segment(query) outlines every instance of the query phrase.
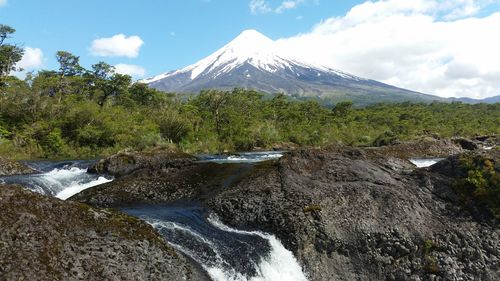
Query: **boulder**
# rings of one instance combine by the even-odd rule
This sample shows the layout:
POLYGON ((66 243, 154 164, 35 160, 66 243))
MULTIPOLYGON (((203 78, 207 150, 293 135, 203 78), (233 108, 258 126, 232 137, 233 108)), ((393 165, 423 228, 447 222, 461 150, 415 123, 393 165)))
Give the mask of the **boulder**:
POLYGON ((146 168, 152 170, 156 170, 169 167, 170 166, 183 165, 197 159, 194 156, 174 150, 167 150, 157 149, 155 150, 142 152, 132 151, 123 151, 105 159, 102 159, 87 169, 89 173, 105 173, 116 177, 120 177, 131 173, 137 170, 146 168))
POLYGON ((366 148, 367 152, 372 152, 387 156, 398 157, 396 158, 404 159, 426 157, 447 157, 450 155, 457 154, 463 152, 463 148, 456 143, 448 139, 440 139, 432 137, 424 137, 420 139, 412 141, 402 142, 392 145, 380 147, 366 148))
POLYGON ((63 201, 31 192, 19 186, 0 185, 0 209, 2 213, 0 217, 0 280, 7 280, 210 280, 208 276, 199 268, 169 246, 159 234, 149 225, 133 217, 110 210, 96 209, 80 203, 63 201))
POLYGON ((479 148, 478 144, 475 141, 463 138, 455 138, 451 140, 461 147, 463 148, 461 149, 472 151, 470 150, 475 150, 479 148))
POLYGON ((236 183, 248 173, 254 166, 247 164, 234 164, 230 163, 220 164, 208 162, 204 163, 199 163, 192 161, 187 161, 183 158, 177 160, 172 158, 168 160, 168 165, 164 163, 155 167, 141 168, 129 174, 122 176, 111 182, 85 190, 68 199, 101 207, 119 207, 137 204, 148 204, 169 203, 184 200, 192 201, 194 200, 203 201, 236 183))
POLYGON ((0 157, 0 176, 6 176, 24 174, 29 174, 34 172, 34 170, 23 164, 18 162, 9 160, 2 157, 0 157))
POLYGON ((209 200, 208 205, 219 214, 225 223, 244 229, 257 229, 275 234, 294 254, 313 280, 500 280, 500 232, 497 225, 489 225, 473 216, 453 187, 456 177, 441 170, 399 168, 391 168, 393 160, 355 149, 346 148, 333 150, 299 150, 287 154, 274 166, 257 169, 233 188, 226 190, 209 200))
POLYGON ((429 138, 416 142, 378 148, 356 148, 333 146, 326 149, 300 149, 287 153, 280 160, 255 164, 224 164, 187 162, 182 165, 149 167, 141 168, 111 183, 84 191, 71 199, 99 206, 117 206, 140 203, 165 203, 177 201, 200 201, 214 210, 225 223, 240 229, 259 230, 275 234, 287 249, 291 250, 312 280, 500 280, 500 232, 497 221, 491 217, 491 200, 481 201, 472 194, 460 192, 456 182, 468 182, 469 169, 462 164, 463 155, 480 156, 478 169, 487 168, 486 173, 491 174, 492 185, 498 175, 498 151, 477 150, 464 154, 462 148, 450 141, 429 138), (417 169, 405 159, 421 156, 443 156, 457 154, 429 168, 417 169))

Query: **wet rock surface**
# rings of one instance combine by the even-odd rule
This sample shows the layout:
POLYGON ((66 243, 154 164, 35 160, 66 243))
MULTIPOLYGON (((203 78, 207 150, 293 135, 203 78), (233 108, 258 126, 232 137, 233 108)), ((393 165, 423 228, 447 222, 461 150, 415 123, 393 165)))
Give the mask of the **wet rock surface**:
POLYGON ((454 176, 439 168, 410 170, 402 163, 394 163, 394 159, 377 156, 355 149, 343 149, 335 151, 305 150, 292 152, 284 157, 272 168, 259 169, 236 186, 211 199, 208 204, 229 224, 242 228, 259 229, 276 234, 288 249, 292 250, 313 280, 498 280, 500 276, 500 232, 497 225, 489 225, 474 218, 462 204, 453 189, 454 176))
POLYGON ((80 203, 63 201, 27 191, 19 186, 0 185, 0 280, 209 280, 205 273, 184 257, 175 252, 151 226, 135 218, 110 210, 95 209, 80 203))
POLYGON ((418 140, 398 143, 393 145, 378 147, 366 148, 367 153, 377 153, 383 156, 391 156, 403 159, 408 159, 414 157, 446 157, 463 152, 464 148, 458 143, 449 139, 442 139, 431 137, 423 137, 422 139, 418 140))
POLYGON ((82 202, 95 206, 104 207, 119 207, 137 204, 146 204, 169 203, 179 201, 202 201, 215 195, 223 189, 227 188, 240 180, 252 170, 252 164, 236 164, 198 163, 194 161, 183 159, 178 160, 172 159, 167 163, 163 163, 154 167, 142 168, 108 183, 85 190, 73 196, 70 200, 82 202))
POLYGON ((14 175, 29 174, 34 172, 32 169, 21 163, 14 161, 9 160, 2 157, 0 157, 0 176, 7 176, 14 175))
POLYGON ((137 170, 144 169, 156 170, 170 167, 184 165, 196 160, 196 157, 178 151, 158 149, 146 152, 124 151, 119 153, 105 159, 102 159, 87 169, 89 173, 105 173, 116 177, 120 177, 131 173, 137 170))
MULTIPOLYGON (((249 167, 227 164, 184 162, 180 165, 141 168, 111 183, 84 191, 71 199, 99 206, 119 206, 138 203, 166 203, 178 201, 200 201, 216 212, 226 224, 242 229, 260 230, 275 234, 291 252, 292 251, 312 280, 500 280, 500 231, 497 223, 483 206, 470 201, 466 204, 454 188, 456 181, 466 173, 457 161, 465 150, 449 140, 429 140, 420 145, 404 144, 379 148, 360 149, 336 146, 325 150, 301 149, 286 154, 280 160, 261 163, 249 167), (455 155, 428 168, 418 169, 405 159, 410 156, 423 156, 455 155)), ((500 163, 498 150, 478 150, 466 153, 485 156, 495 163, 500 163)))

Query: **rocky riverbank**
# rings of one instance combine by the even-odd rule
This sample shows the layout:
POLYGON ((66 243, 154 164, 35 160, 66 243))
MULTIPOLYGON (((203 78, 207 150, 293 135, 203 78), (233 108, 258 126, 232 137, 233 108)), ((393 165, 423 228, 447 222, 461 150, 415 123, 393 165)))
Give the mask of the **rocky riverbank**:
POLYGON ((106 207, 120 207, 138 204, 146 204, 169 203, 182 200, 193 201, 203 201, 214 196, 240 180, 252 170, 254 166, 247 164, 235 164, 199 163, 191 159, 183 158, 179 159, 171 159, 155 167, 138 168, 129 174, 123 175, 111 182, 85 190, 73 196, 70 200, 84 202, 93 206, 106 207))
MULTIPOLYGON (((456 181, 467 180, 468 168, 459 165, 454 156, 438 165, 425 169, 417 169, 396 151, 408 151, 401 148, 361 149, 336 146, 325 150, 306 149, 290 152, 278 161, 261 163, 234 175, 242 166, 207 163, 181 162, 184 164, 139 169, 109 184, 87 190, 72 199, 100 206, 118 206, 133 203, 166 203, 181 200, 194 200, 203 202, 216 212, 227 224, 243 229, 257 229, 275 234, 296 256, 312 280, 498 280, 500 276, 500 232, 493 211, 483 202, 456 189, 456 181)), ((487 172, 496 176, 499 172, 499 152, 495 150, 480 150, 461 155, 479 156, 494 169, 487 172)), ((450 142, 448 148, 435 148, 445 151, 454 146, 462 154, 463 149, 450 142)), ((424 156, 441 156, 430 153, 424 156)))
POLYGON ((32 169, 21 163, 3 158, 4 157, 0 157, 0 176, 20 175, 21 174, 29 174, 34 172, 32 169))
MULTIPOLYGON (((229 224, 242 228, 260 229, 276 234, 288 248, 292 250, 314 280, 498 280, 500 276, 500 233, 497 224, 489 225, 472 214, 467 206, 463 205, 458 194, 453 187, 455 176, 446 172, 450 165, 440 168, 413 170, 401 163, 394 164, 394 159, 375 157, 357 149, 343 149, 335 151, 307 150, 293 152, 285 156, 271 169, 260 169, 236 186, 211 199, 208 204, 229 224)), ((498 152, 492 156, 498 164, 498 152)))
POLYGON ((113 211, 93 208, 80 203, 63 201, 31 192, 19 186, 0 185, 0 280, 206 280, 210 280, 203 271, 165 243, 163 238, 149 225, 133 217, 113 211))

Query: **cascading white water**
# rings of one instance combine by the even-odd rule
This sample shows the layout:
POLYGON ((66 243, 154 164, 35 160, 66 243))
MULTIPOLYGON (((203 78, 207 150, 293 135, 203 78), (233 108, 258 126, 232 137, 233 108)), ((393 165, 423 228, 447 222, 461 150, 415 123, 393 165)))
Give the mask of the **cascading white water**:
POLYGON ((254 281, 269 281, 278 280, 301 281, 306 281, 307 279, 296 259, 291 252, 287 250, 275 236, 265 233, 257 231, 243 231, 231 228, 223 224, 215 215, 211 214, 208 218, 209 222, 216 227, 224 231, 246 235, 255 235, 267 240, 271 247, 271 251, 267 256, 263 257, 259 264, 257 265, 259 270, 258 275, 248 279, 241 275, 233 276, 222 271, 218 268, 214 268, 207 270, 211 276, 213 278, 218 281, 234 280, 241 281, 247 280, 254 281))
MULTIPOLYGON (((82 180, 87 174, 86 170, 77 168, 72 168, 68 173, 64 170, 54 171, 48 173, 56 176, 56 180, 58 175, 64 179, 65 176, 69 176, 67 178, 72 180, 70 184, 61 189, 56 195, 57 198, 64 200, 86 189, 102 184, 112 181, 112 180, 102 176, 100 176, 96 179, 90 181, 82 180)), ((46 174, 45 177, 50 177, 51 175, 46 174)))
POLYGON ((444 159, 445 158, 413 158, 409 159, 409 161, 419 168, 427 167, 431 166, 444 159))
POLYGON ((206 162, 227 163, 253 163, 265 161, 270 160, 278 159, 282 157, 284 152, 280 151, 264 151, 262 152, 256 152, 240 153, 236 155, 200 155, 201 162, 206 162))
POLYGON ((113 179, 102 176, 88 174, 84 168, 76 167, 66 167, 56 168, 44 173, 28 175, 5 177, 0 180, 1 182, 9 184, 19 184, 24 186, 33 191, 43 194, 56 197, 64 200, 79 192, 88 188, 108 182, 113 179))
MULTIPOLYGON (((243 231, 234 229, 225 225, 211 212, 197 203, 193 202, 186 205, 156 205, 134 206, 122 209, 131 215, 138 217, 152 224, 166 239, 172 246, 190 257, 204 268, 212 279, 218 281, 261 281, 280 280, 303 281, 307 279, 296 259, 290 251, 286 250, 279 240, 272 235, 256 231, 243 231)), ((0 182, 11 184, 20 184, 31 190, 47 195, 57 197, 64 200, 85 189, 113 180, 101 175, 88 174, 85 169, 90 163, 82 161, 50 162, 39 161, 30 163, 41 173, 37 174, 12 176, 0 178, 0 182)), ((282 157, 280 152, 267 152, 253 154, 249 153, 231 157, 213 157, 207 161, 238 162, 248 162, 252 163, 282 157)))
POLYGON ((149 223, 161 233, 172 246, 190 257, 203 267, 212 279, 218 281, 265 281, 278 280, 305 281, 307 278, 297 261, 291 252, 287 250, 275 236, 257 231, 245 231, 234 229, 223 224, 216 215, 200 206, 187 205, 181 206, 170 206, 141 206, 127 208, 123 210, 132 215, 137 216, 149 223))

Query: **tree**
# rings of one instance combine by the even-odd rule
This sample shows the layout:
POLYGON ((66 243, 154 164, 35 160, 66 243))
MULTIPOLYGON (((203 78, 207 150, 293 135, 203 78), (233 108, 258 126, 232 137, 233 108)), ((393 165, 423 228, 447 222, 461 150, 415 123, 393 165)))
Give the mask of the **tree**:
POLYGON ((92 65, 92 75, 97 79, 104 80, 108 80, 115 72, 115 68, 112 66, 104 62, 101 61, 96 64, 92 65))
POLYGON ((15 45, 9 44, 4 44, 5 40, 11 36, 16 30, 6 25, 0 24, 0 85, 3 85, 5 82, 5 78, 9 75, 11 71, 21 70, 20 68, 16 68, 16 64, 23 58, 24 50, 20 47, 15 45))
POLYGON ((152 107, 160 108, 167 104, 169 98, 166 94, 158 91, 158 90, 148 87, 148 85, 143 83, 134 83, 129 89, 130 96, 137 104, 152 107))
POLYGON ((78 75, 82 73, 83 72, 83 68, 79 65, 79 57, 65 51, 58 51, 56 54, 56 58, 57 60, 60 65, 59 70, 59 74, 61 78, 65 77, 78 75))
POLYGON ((333 114, 337 117, 345 117, 351 111, 353 104, 353 102, 351 101, 344 101, 337 103, 333 109, 333 114))
POLYGON ((121 99, 121 103, 124 104, 126 99, 128 99, 127 95, 129 94, 128 89, 132 81, 132 79, 129 75, 125 75, 116 73, 111 76, 109 80, 104 80, 100 94, 98 98, 98 104, 102 107, 111 96, 117 100, 121 99))
POLYGON ((11 27, 6 25, 0 24, 0 46, 4 44, 3 43, 5 40, 6 39, 11 37, 8 35, 15 33, 15 29, 11 27))
MULTIPOLYGON (((81 74, 84 72, 84 68, 80 66, 79 61, 79 57, 65 51, 58 51, 56 54, 56 58, 59 64, 59 73, 58 71, 59 78, 57 90, 57 93, 61 95, 66 94, 70 92, 69 90, 71 82, 79 82, 77 87, 72 88, 79 90, 83 87, 81 81, 76 81, 69 79, 75 77, 80 78, 81 74)), ((59 101, 61 101, 61 96, 59 96, 59 101)))
POLYGON ((227 91, 210 90, 200 92, 199 100, 202 106, 202 108, 206 108, 208 112, 212 115, 215 125, 215 127, 218 139, 221 141, 223 120, 222 115, 222 110, 229 100, 231 93, 227 91))

